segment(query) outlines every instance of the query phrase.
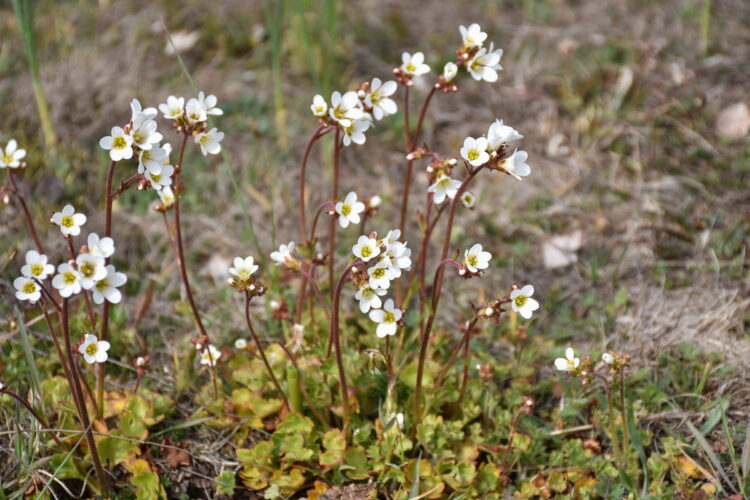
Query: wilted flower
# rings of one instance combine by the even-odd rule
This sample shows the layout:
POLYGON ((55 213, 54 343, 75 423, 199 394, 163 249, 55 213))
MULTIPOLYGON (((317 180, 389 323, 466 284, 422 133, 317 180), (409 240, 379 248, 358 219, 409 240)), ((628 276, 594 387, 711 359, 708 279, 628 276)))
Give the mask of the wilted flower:
POLYGON ((35 250, 30 250, 26 253, 25 258, 26 264, 21 269, 22 274, 26 277, 41 280, 45 279, 54 272, 54 266, 48 263, 47 256, 38 252, 35 250))
POLYGON ((62 234, 66 236, 76 236, 80 233, 82 225, 86 223, 87 218, 84 214, 76 213, 74 207, 71 205, 66 205, 61 212, 54 213, 51 219, 52 222, 60 227, 62 234))
POLYGON ((536 311, 539 307, 539 303, 534 299, 530 297, 534 294, 534 289, 532 285, 527 285, 519 289, 512 291, 510 295, 512 309, 517 312, 518 312, 526 319, 531 318, 533 311, 536 311))
POLYGON ((4 150, 0 150, 0 168, 10 167, 11 168, 17 168, 21 166, 21 160, 26 156, 26 151, 17 147, 17 141, 13 139, 8 141, 4 150))
POLYGON ((342 228, 346 228, 351 223, 356 224, 360 224, 360 215, 365 209, 365 205, 361 202, 357 201, 357 196, 355 192, 349 192, 344 200, 335 204, 335 210, 339 217, 338 216, 339 223, 342 228))
POLYGON ((574 350, 570 347, 568 347, 565 352, 565 358, 557 358, 555 361, 555 366, 558 370, 563 371, 570 371, 578 367, 580 363, 580 359, 575 356, 574 350))
POLYGON ((102 363, 108 360, 108 356, 107 352, 110 347, 110 342, 103 340, 98 340, 97 336, 90 334, 86 334, 83 342, 79 347, 79 351, 83 356, 85 361, 90 364, 97 363, 102 363))
POLYGON ((392 299, 388 299, 385 303, 383 309, 376 309, 369 312, 370 319, 378 324, 376 331, 377 337, 382 338, 396 333, 397 329, 397 323, 401 318, 403 314, 401 310, 395 307, 392 299))

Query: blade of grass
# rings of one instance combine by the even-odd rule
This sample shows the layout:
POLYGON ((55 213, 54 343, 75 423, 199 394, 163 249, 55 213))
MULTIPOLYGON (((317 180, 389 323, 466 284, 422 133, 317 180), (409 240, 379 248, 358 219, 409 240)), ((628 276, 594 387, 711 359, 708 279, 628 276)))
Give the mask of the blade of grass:
POLYGON ((272 9, 271 5, 268 0, 264 0, 263 4, 265 20, 271 41, 271 55, 272 61, 271 70, 273 89, 275 114, 278 146, 282 150, 286 150, 288 143, 288 137, 286 129, 286 108, 283 89, 283 80, 281 70, 281 44, 284 16, 284 0, 277 0, 274 4, 275 9, 272 9))
POLYGON ((745 438, 742 451, 741 458, 741 469, 743 481, 747 479, 750 472, 750 418, 745 432, 745 438))
POLYGON ((741 473, 740 475, 740 467, 738 462, 733 438, 731 434, 726 416, 726 410, 722 409, 721 415, 722 425, 728 447, 729 454, 733 469, 738 483, 738 487, 740 491, 744 491, 744 486, 741 473))
POLYGON ((715 475, 720 475, 724 482, 731 487, 735 494, 734 486, 730 481, 722 467, 719 458, 711 447, 704 435, 698 430, 693 423, 687 420, 687 426, 708 458, 715 475))
POLYGON ((626 413, 626 421, 631 442, 638 452, 639 454, 642 467, 643 477, 643 490, 642 494, 645 496, 648 483, 648 477, 647 456, 636 427, 633 406, 628 406, 626 413))
POLYGON ((421 454, 421 450, 416 463, 414 472, 414 476, 412 484, 409 491, 409 500, 413 500, 419 498, 420 474, 420 467, 422 452, 421 454))
POLYGON ((21 343, 29 370, 29 377, 33 391, 32 404, 40 404, 43 408, 43 401, 40 381, 41 379, 38 369, 35 362, 25 322, 20 310, 17 306, 14 306, 18 329, 20 335, 21 343))

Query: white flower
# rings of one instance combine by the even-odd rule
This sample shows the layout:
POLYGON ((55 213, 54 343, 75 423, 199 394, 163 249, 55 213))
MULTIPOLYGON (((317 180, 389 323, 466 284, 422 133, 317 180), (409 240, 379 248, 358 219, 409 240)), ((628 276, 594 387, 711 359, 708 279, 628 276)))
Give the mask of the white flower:
POLYGON ((153 120, 158 114, 156 109, 152 107, 147 108, 143 109, 138 99, 134 99, 130 102, 131 112, 131 120, 136 128, 144 122, 148 120, 153 120))
POLYGON ((481 31, 479 24, 473 23, 467 28, 463 26, 458 27, 462 36, 464 48, 475 47, 481 47, 487 37, 487 33, 481 31))
POLYGON ((143 150, 150 150, 153 146, 158 144, 163 138, 162 134, 156 131, 157 127, 156 121, 152 120, 145 120, 132 128, 130 134, 133 144, 143 150))
POLYGON ((348 126, 342 126, 344 133, 343 142, 344 146, 348 146, 353 142, 359 145, 363 144, 367 140, 364 132, 368 130, 371 124, 370 118, 363 118, 351 122, 348 126))
POLYGON ((101 148, 109 151, 109 154, 112 161, 118 161, 132 158, 133 154, 132 144, 133 139, 130 135, 125 133, 121 127, 116 126, 111 129, 111 136, 106 136, 101 138, 99 144, 101 148))
POLYGON ((296 244, 292 241, 286 245, 282 244, 279 247, 278 251, 275 251, 270 254, 270 258, 276 262, 277 262, 277 265, 290 263, 295 260, 292 254, 296 244))
POLYGON ((397 104, 389 97, 397 91, 397 83, 394 81, 381 82, 380 78, 374 78, 370 86, 370 91, 365 97, 364 103, 371 108, 374 116, 376 120, 380 120, 384 117, 397 113, 397 104))
POLYGON ((160 190, 158 191, 162 204, 165 208, 169 208, 174 204, 175 200, 175 196, 173 191, 170 186, 165 186, 160 190))
POLYGON ((83 356, 85 361, 90 364, 97 363, 102 363, 108 360, 108 356, 107 352, 110 348, 110 343, 107 341, 99 341, 95 335, 85 334, 84 341, 79 347, 79 351, 83 356))
POLYGON ((413 76, 420 76, 430 71, 430 67, 424 63, 424 54, 421 52, 417 52, 412 55, 406 52, 402 52, 402 61, 401 70, 408 75, 413 76))
POLYGON ((323 117, 327 114, 328 108, 327 102, 325 100, 321 95, 314 95, 313 102, 310 108, 315 117, 323 117))
POLYGON ((376 240, 365 235, 361 235, 358 239, 357 244, 353 246, 352 251, 355 256, 365 262, 370 260, 380 254, 380 250, 376 240))
POLYGON ((68 263, 64 263, 57 266, 57 274, 53 277, 52 282, 53 287, 55 287, 63 298, 67 298, 74 294, 77 294, 81 292, 80 276, 77 270, 68 263))
POLYGON ((172 184, 172 179, 171 177, 174 172, 174 168, 170 165, 164 165, 159 173, 155 173, 149 170, 145 171, 145 176, 146 178, 154 189, 159 190, 172 184))
POLYGON ((512 155, 502 161, 501 167, 509 174, 519 180, 523 180, 521 178, 529 175, 531 171, 530 167, 526 162, 529 154, 525 151, 515 151, 512 155))
POLYGON ((349 91, 342 95, 339 91, 333 91, 331 98, 331 106, 329 110, 329 116, 338 123, 341 127, 345 129, 351 126, 354 121, 363 118, 364 113, 360 107, 359 98, 356 91, 349 91))
POLYGON ((440 204, 444 201, 446 197, 453 199, 455 196, 462 182, 453 179, 442 174, 433 185, 429 186, 428 192, 434 193, 433 200, 434 204, 440 204))
POLYGON ((138 356, 135 363, 137 367, 142 367, 146 365, 146 360, 144 357, 140 356, 138 356))
POLYGON ((410 257, 411 255, 411 249, 406 246, 406 244, 398 241, 394 241, 387 244, 387 248, 385 254, 389 265, 389 269, 392 279, 400 278, 402 269, 410 269, 412 262, 410 257))
POLYGON ((555 367, 560 371, 570 371, 578 367, 580 363, 580 359, 575 356, 574 350, 570 347, 567 347, 565 354, 565 358, 557 358, 555 361, 555 367))
POLYGON ((355 192, 350 192, 343 201, 339 202, 335 205, 335 210, 339 217, 338 216, 339 223, 342 228, 346 228, 351 223, 356 224, 360 224, 360 215, 365 209, 364 203, 357 201, 357 196, 355 192))
POLYGON ((463 146, 460 151, 461 156, 473 166, 476 167, 482 165, 488 161, 489 161, 489 155, 487 152, 488 142, 486 138, 482 137, 477 138, 467 137, 464 141, 463 146))
POLYGON ((109 237, 100 238, 96 233, 90 233, 87 238, 87 242, 88 252, 93 255, 97 255, 106 258, 110 257, 115 253, 115 248, 113 239, 109 237))
POLYGON ((466 249, 463 264, 471 273, 476 273, 480 270, 486 269, 492 256, 489 252, 483 251, 481 244, 477 243, 472 246, 468 251, 466 249))
POLYGON ((397 328, 397 322, 401 319, 403 312, 399 309, 395 308, 394 303, 392 299, 387 299, 383 309, 376 309, 369 312, 370 319, 378 324, 376 331, 377 337, 382 338, 391 335, 395 335, 397 328))
POLYGON ((201 152, 205 156, 212 154, 218 154, 221 150, 220 142, 224 136, 224 132, 219 132, 217 128, 213 127, 210 131, 199 133, 195 138, 195 143, 200 145, 201 152))
POLYGON ((114 305, 118 303, 122 300, 122 295, 118 288, 127 282, 127 276, 123 273, 117 271, 113 265, 108 265, 105 267, 106 275, 94 285, 92 296, 95 304, 101 304, 106 300, 114 305))
POLYGON ((602 360, 608 365, 613 363, 614 361, 614 356, 608 352, 604 352, 602 355, 602 360))
POLYGON ((103 279, 107 276, 107 272, 105 268, 105 261, 103 257, 94 255, 87 253, 82 253, 77 256, 76 261, 77 270, 78 270, 81 287, 86 290, 93 288, 96 282, 103 279))
POLYGON ((204 105, 198 100, 192 97, 188 102, 185 111, 185 117, 187 121, 190 125, 195 125, 198 123, 203 122, 207 120, 207 111, 204 105))
POLYGON ((18 300, 27 300, 33 303, 38 301, 41 296, 41 289, 37 283, 29 277, 23 276, 15 279, 13 284, 16 289, 15 295, 18 300))
POLYGON ((244 282, 247 281, 258 268, 258 265, 254 264, 254 260, 252 256, 249 256, 244 259, 240 257, 235 257, 233 263, 234 265, 228 270, 231 275, 244 282))
POLYGON ((461 201, 464 207, 468 208, 470 209, 474 207, 476 203, 476 199, 475 195, 468 191, 466 191, 462 194, 461 199, 461 201))
POLYGON ((164 118, 171 120, 176 120, 181 117, 184 112, 184 102, 185 102, 183 97, 176 97, 171 95, 167 99, 166 103, 159 104, 158 108, 163 114, 164 118))
POLYGON ((369 278, 369 287, 375 289, 385 289, 389 288, 390 282, 393 277, 388 261, 380 261, 374 266, 370 267, 367 271, 369 278))
POLYGON ((456 75, 458 71, 458 67, 455 63, 451 62, 447 62, 444 66, 443 71, 443 77, 446 83, 452 82, 456 75))
POLYGON ((539 310, 539 303, 534 299, 530 297, 534 294, 534 289, 532 285, 527 285, 522 288, 513 291, 510 296, 512 308, 514 311, 518 312, 526 319, 531 318, 533 311, 539 310))
POLYGON ((502 120, 497 119, 494 123, 490 125, 487 135, 488 147, 488 151, 496 151, 502 146, 509 144, 511 142, 519 140, 523 138, 523 136, 510 126, 504 125, 502 120))
POLYGON ((160 173, 163 166, 169 164, 168 152, 166 148, 157 145, 148 150, 141 150, 139 154, 139 158, 138 173, 143 175, 145 171, 149 171, 158 174, 160 173))
POLYGON ((23 276, 30 278, 34 278, 39 280, 43 280, 53 273, 55 269, 53 265, 47 263, 48 259, 46 255, 40 253, 35 250, 30 250, 26 253, 25 258, 26 263, 21 270, 23 276))
POLYGON ((82 225, 86 223, 87 218, 84 214, 76 213, 74 207, 71 205, 66 205, 61 212, 54 213, 51 219, 52 222, 60 227, 62 234, 66 236, 76 236, 80 233, 82 225))
POLYGON ((371 309, 377 309, 381 307, 382 303, 380 297, 387 293, 386 289, 372 288, 367 281, 363 281, 359 286, 358 290, 355 294, 355 299, 359 301, 359 308, 362 313, 366 313, 371 309))
POLYGON ((206 349, 201 355, 201 359, 200 361, 201 365, 215 366, 217 360, 221 357, 221 353, 213 344, 209 344, 206 349))
POLYGON ((217 107, 216 108, 217 100, 216 95, 211 95, 205 96, 204 92, 200 90, 199 94, 198 99, 206 111, 206 114, 218 116, 223 114, 223 110, 217 107))
POLYGON ((248 344, 247 340, 242 338, 235 340, 234 347, 239 350, 243 350, 247 348, 248 344))
POLYGON ((382 204, 382 200, 380 196, 376 195, 374 195, 369 199, 368 203, 368 207, 372 209, 376 209, 377 208, 382 204))
POLYGON ((4 151, 0 150, 0 168, 10 167, 11 168, 17 168, 21 165, 21 161, 26 155, 26 150, 18 148, 16 140, 12 139, 7 144, 4 151))
POLYGON ((495 51, 492 43, 489 49, 485 48, 481 48, 471 60, 467 64, 467 68, 473 78, 477 81, 483 80, 489 82, 495 82, 498 78, 497 72, 503 69, 499 62, 503 54, 503 50, 499 49, 495 51))

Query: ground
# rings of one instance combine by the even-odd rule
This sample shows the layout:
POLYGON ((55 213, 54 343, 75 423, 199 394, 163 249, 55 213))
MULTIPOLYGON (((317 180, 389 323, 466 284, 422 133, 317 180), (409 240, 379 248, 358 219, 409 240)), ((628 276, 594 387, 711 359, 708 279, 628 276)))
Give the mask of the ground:
MULTIPOLYGON (((18 25, 9 5, 0 8, 0 117, 0 144, 13 136, 29 149, 29 167, 19 179, 40 222, 68 201, 92 214, 89 224, 100 228, 107 160, 96 143, 114 125, 126 121, 132 96, 155 106, 171 94, 191 95, 191 87, 166 36, 168 30, 198 88, 217 95, 226 115, 217 123, 226 133, 224 158, 207 160, 192 154, 187 161, 186 244, 201 306, 218 343, 230 344, 242 331, 242 312, 224 286, 226 264, 234 255, 259 254, 297 237, 296 196, 299 157, 316 124, 308 110, 313 94, 353 88, 375 75, 386 79, 404 51, 422 50, 434 69, 450 58, 458 40, 458 25, 479 22, 503 52, 501 80, 493 85, 461 79, 458 94, 438 95, 427 117, 424 143, 455 156, 464 137, 481 135, 496 117, 521 131, 534 173, 521 183, 497 173, 477 188, 478 207, 458 220, 458 237, 468 233, 492 250, 500 272, 489 273, 481 285, 488 296, 511 282, 533 283, 544 308, 529 331, 549 339, 548 376, 555 374, 551 361, 569 344, 580 350, 608 348, 631 356, 633 372, 669 377, 669 363, 695 362, 706 369, 700 395, 687 383, 649 416, 649 425, 701 426, 713 411, 702 403, 727 399, 726 414, 733 426, 745 429, 750 401, 750 348, 747 244, 750 240, 750 93, 750 3, 740 0, 562 2, 558 0, 451 2, 385 1, 323 2, 336 7, 300 11, 308 2, 101 2, 38 2, 35 19, 41 75, 58 144, 53 151, 45 148, 18 25)), ((114 232, 132 280, 123 313, 141 340, 166 354, 179 333, 193 328, 188 315, 174 315, 170 301, 180 295, 180 281, 158 213, 148 210, 155 197, 131 192, 116 203, 114 232), (135 319, 146 290, 154 296, 141 320, 135 319)), ((381 195, 386 203, 375 230, 394 227, 404 167, 401 115, 373 130, 364 146, 345 150, 341 190, 381 195)), ((14 341, 12 282, 15 272, 14 254, 31 248, 17 206, 2 208, 0 283, 2 327, 0 345, 14 341)), ((194 470, 213 479, 221 469, 221 434, 213 441, 191 436, 194 470)), ((308 184, 312 208, 325 199, 330 171, 330 145, 313 154, 314 174, 308 184)), ((453 325, 462 321, 458 301, 445 303, 444 315, 453 325)), ((719 426, 709 436, 716 450, 726 446, 719 426)), ((426 178, 418 174, 413 191, 415 198, 426 190, 426 178)), ((412 91, 413 102, 420 102, 428 88, 418 83, 412 91)), ((43 226, 45 241, 54 241, 54 227, 43 226)), ((460 296, 476 284, 458 284, 460 296)), ((2 454, 12 456, 11 440, 2 454)))

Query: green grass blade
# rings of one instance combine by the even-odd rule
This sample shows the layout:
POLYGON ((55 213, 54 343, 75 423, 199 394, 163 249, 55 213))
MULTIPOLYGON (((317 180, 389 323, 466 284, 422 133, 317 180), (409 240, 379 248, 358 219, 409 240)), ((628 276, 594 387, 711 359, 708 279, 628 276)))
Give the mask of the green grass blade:
POLYGON ((43 401, 40 381, 41 377, 35 362, 28 333, 26 327, 24 318, 19 308, 14 306, 22 346, 29 370, 29 376, 34 396, 31 403, 33 404, 37 403, 43 405, 43 401))
POLYGON ((687 426, 708 458, 711 466, 713 468, 714 474, 719 474, 725 483, 729 485, 736 492, 733 485, 722 468, 719 458, 714 451, 710 444, 705 437, 695 426, 692 422, 687 421, 687 426))

